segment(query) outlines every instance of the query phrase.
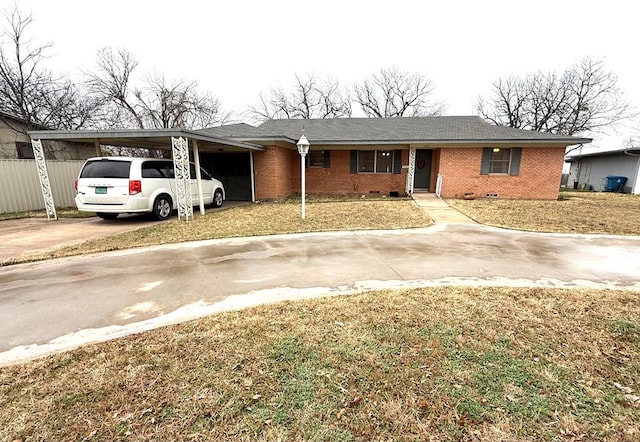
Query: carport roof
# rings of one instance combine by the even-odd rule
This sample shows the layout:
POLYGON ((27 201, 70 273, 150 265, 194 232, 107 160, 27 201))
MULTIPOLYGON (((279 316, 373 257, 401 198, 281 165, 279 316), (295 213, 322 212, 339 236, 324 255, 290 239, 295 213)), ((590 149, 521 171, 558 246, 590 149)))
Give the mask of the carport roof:
POLYGON ((439 143, 443 144, 462 143, 554 143, 567 145, 590 143, 591 139, 533 131, 494 125, 476 116, 436 116, 432 117, 307 119, 284 119, 268 120, 257 127, 244 124, 216 127, 198 131, 212 135, 220 135, 256 143, 272 140, 279 140, 296 143, 304 128, 304 134, 312 144, 370 144, 439 143))
POLYGON ((251 150, 259 151, 264 150, 261 146, 234 139, 210 135, 201 131, 196 131, 180 129, 116 129, 112 130, 48 130, 28 131, 29 136, 33 139, 54 140, 81 143, 93 143, 97 141, 101 144, 138 148, 161 149, 171 149, 171 137, 182 137, 198 141, 198 145, 201 150, 211 150, 218 149, 242 151, 251 150))

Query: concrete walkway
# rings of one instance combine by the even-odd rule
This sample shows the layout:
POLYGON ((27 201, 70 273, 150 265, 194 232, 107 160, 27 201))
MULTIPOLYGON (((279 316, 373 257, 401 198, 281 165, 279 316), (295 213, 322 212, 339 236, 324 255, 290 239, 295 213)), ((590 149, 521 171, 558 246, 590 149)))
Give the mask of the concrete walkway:
POLYGON ((432 218, 435 223, 475 224, 475 221, 450 206, 443 200, 439 198, 433 193, 413 193, 412 197, 416 204, 421 208, 432 218))

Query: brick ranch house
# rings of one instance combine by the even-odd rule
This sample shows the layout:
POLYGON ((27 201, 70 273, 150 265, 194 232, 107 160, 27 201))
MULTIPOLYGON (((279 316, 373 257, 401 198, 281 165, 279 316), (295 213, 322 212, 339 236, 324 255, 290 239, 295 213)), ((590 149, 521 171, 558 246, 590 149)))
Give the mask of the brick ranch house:
POLYGON ((279 198, 300 192, 300 157, 295 146, 303 131, 311 145, 306 164, 306 189, 308 194, 383 194, 400 195, 418 191, 435 192, 438 176, 442 177, 440 196, 447 198, 462 198, 466 196, 535 199, 556 199, 558 195, 566 146, 589 143, 591 139, 549 134, 492 125, 475 116, 445 116, 441 117, 323 119, 297 120, 269 120, 257 127, 244 124, 237 124, 205 129, 199 132, 262 146, 264 150, 252 153, 255 182, 255 199, 279 198))
MULTIPOLYGON (((441 116, 443 117, 269 120, 256 127, 243 123, 198 130, 168 129, 129 129, 74 131, 29 130, 32 141, 60 141, 93 145, 97 152, 104 145, 170 150, 181 159, 177 149, 184 141, 190 150, 190 158, 224 183, 227 199, 251 201, 282 198, 300 192, 300 157, 295 146, 303 132, 312 146, 306 158, 306 189, 309 194, 371 194, 404 195, 419 191, 437 193, 444 198, 485 197, 539 199, 556 199, 558 195, 566 146, 589 143, 592 139, 550 134, 492 125, 475 116, 441 116)), ((41 178, 43 188, 49 187, 46 178, 41 178)))

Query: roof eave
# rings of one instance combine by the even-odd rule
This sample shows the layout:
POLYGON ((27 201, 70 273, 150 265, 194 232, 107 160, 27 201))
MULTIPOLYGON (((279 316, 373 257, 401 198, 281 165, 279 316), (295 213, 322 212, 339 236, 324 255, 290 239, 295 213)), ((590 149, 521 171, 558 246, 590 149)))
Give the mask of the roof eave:
MULTIPOLYGON (((568 139, 564 138, 534 139, 525 140, 521 139, 496 139, 482 138, 480 139, 409 139, 387 140, 333 140, 309 139, 310 145, 370 145, 374 144, 381 145, 396 145, 400 144, 417 145, 423 144, 436 145, 485 144, 526 144, 530 145, 535 144, 559 144, 568 146, 570 145, 590 143, 593 140, 585 138, 576 138, 568 139)), ((258 137, 236 138, 239 140, 258 143, 279 142, 287 142, 295 145, 298 141, 282 135, 278 137, 258 137)))
POLYGON ((188 130, 166 129, 119 129, 115 130, 86 130, 72 131, 66 130, 49 130, 27 131, 28 135, 33 139, 61 140, 108 139, 126 138, 141 139, 163 138, 170 137, 184 137, 201 141, 232 146, 246 149, 260 151, 264 150, 262 146, 257 145, 238 140, 218 137, 213 137, 194 131, 188 130))

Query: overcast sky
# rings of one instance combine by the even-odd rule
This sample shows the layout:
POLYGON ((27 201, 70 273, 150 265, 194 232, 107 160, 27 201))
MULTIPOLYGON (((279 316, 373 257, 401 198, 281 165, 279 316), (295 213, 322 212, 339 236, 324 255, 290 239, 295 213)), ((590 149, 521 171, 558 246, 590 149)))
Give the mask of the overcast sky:
MULTIPOLYGON (((100 1, 78 0, 19 0, 19 9, 32 13, 36 21, 30 29, 36 42, 53 41, 50 65, 73 76, 94 66, 98 48, 107 46, 128 48, 139 61, 139 73, 157 71, 169 77, 196 80, 220 99, 225 109, 233 111, 238 118, 248 105, 256 103, 259 94, 279 85, 286 89, 294 81, 294 73, 329 75, 348 85, 391 65, 428 76, 435 83, 437 98, 447 103, 446 115, 475 115, 475 101, 478 94, 488 94, 492 81, 509 74, 523 75, 536 71, 563 70, 582 57, 604 58, 606 67, 618 75, 619 84, 628 94, 628 99, 636 109, 640 108, 640 71, 639 38, 640 7, 634 0, 609 0, 605 2, 589 0, 475 0, 403 1, 349 0, 287 1, 119 0, 100 1)), ((621 140, 630 134, 630 128, 623 128, 617 137, 596 137, 595 144, 605 148, 619 148, 621 140)), ((0 0, 4 8, 12 4, 11 0, 0 0)))

